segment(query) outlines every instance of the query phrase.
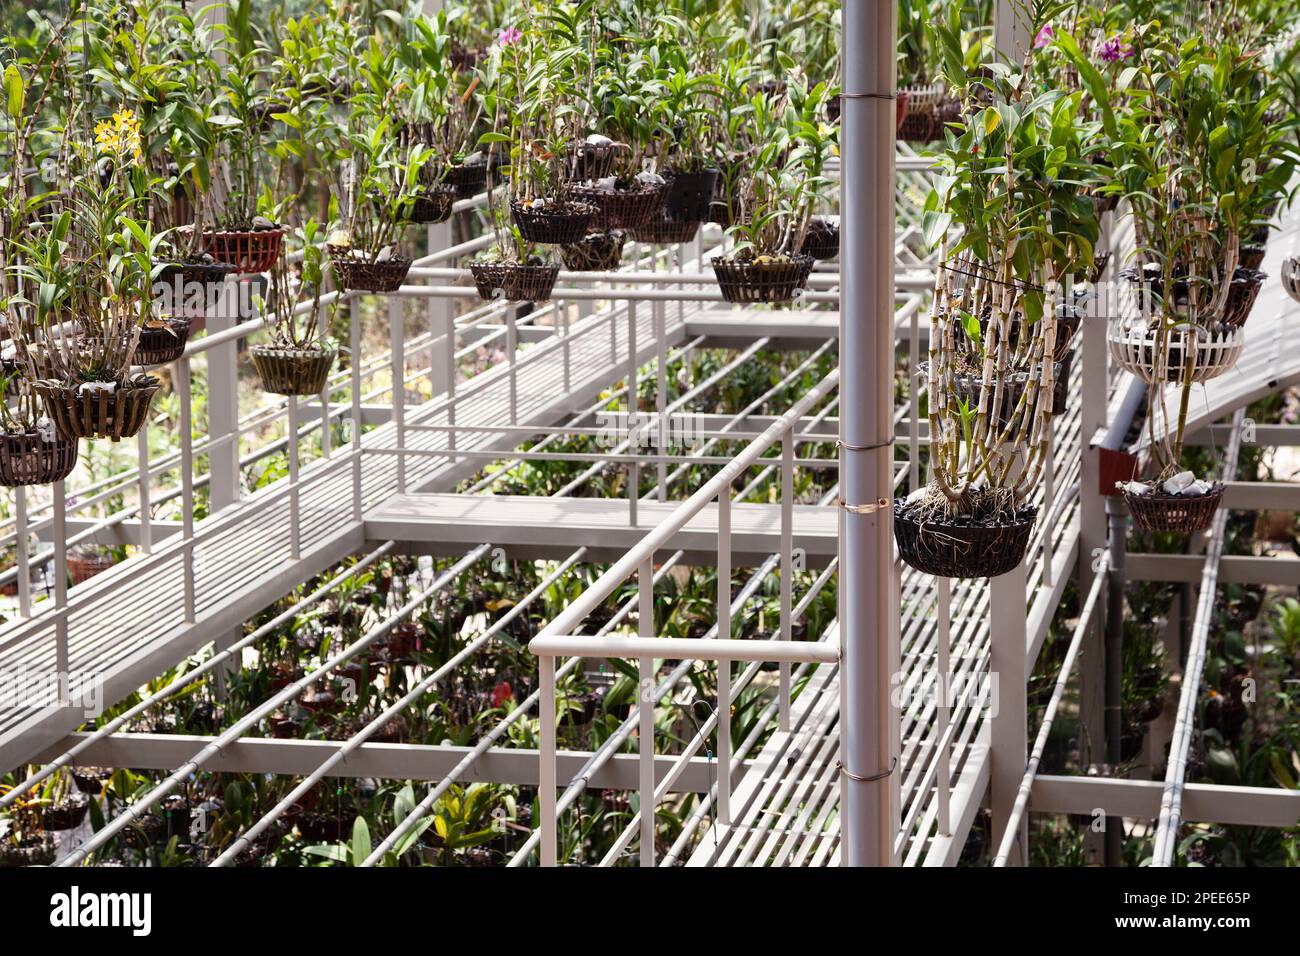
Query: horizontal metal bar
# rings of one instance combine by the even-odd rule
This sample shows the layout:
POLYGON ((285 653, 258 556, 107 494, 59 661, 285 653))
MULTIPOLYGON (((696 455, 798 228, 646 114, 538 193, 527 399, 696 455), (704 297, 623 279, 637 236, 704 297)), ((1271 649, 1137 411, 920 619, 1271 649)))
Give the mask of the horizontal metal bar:
MULTIPOLYGON (((1041 775, 1034 780, 1031 810, 1040 813, 1091 815, 1100 809, 1109 815, 1155 820, 1159 812, 1165 782, 1095 777, 1041 775)), ((1290 827, 1300 823, 1300 791, 1269 788, 1240 787, 1194 783, 1183 786, 1183 819, 1188 821, 1250 826, 1290 827)))
MULTIPOLYGON (((1257 584, 1284 587, 1300 587, 1300 561, 1278 558, 1255 556, 1225 556, 1220 559, 1219 582, 1226 584, 1257 584)), ((1192 583, 1200 582, 1204 560, 1204 555, 1130 553, 1126 558, 1126 572, 1129 580, 1192 583)))
POLYGON ((840 659, 838 643, 791 641, 688 638, 623 637, 597 638, 581 635, 552 635, 535 637, 527 647, 536 656, 553 656, 608 657, 622 659, 658 658, 681 660, 835 663, 840 659))

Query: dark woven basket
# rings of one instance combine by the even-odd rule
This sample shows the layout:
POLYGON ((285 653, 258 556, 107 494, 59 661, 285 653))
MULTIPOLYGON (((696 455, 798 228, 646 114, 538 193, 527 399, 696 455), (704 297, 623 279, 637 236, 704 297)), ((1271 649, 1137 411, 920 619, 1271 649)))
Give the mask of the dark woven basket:
POLYGON ((838 221, 822 217, 813 217, 800 248, 801 253, 822 261, 833 259, 839 255, 840 241, 840 227, 838 221))
POLYGON ((1232 327, 1243 327, 1250 315, 1261 287, 1268 275, 1255 269, 1238 267, 1235 272, 1226 297, 1222 321, 1226 325, 1232 327))
POLYGON ((319 394, 325 387, 337 350, 333 348, 293 349, 265 344, 251 346, 250 352, 252 361, 261 379, 263 390, 273 394, 302 396, 319 394))
POLYGON ((630 230, 630 235, 636 242, 655 244, 663 244, 686 243, 694 240, 701 225, 701 221, 674 222, 661 217, 630 230))
POLYGON ((903 119, 897 130, 897 138, 908 142, 927 144, 944 138, 946 123, 958 121, 960 114, 960 101, 945 99, 933 108, 917 112, 909 106, 903 119))
POLYGON ((35 430, 13 433, 0 431, 0 486, 9 487, 49 484, 66 478, 76 466, 78 455, 78 441, 56 435, 53 441, 47 442, 35 430))
POLYGON ((178 277, 182 283, 180 304, 185 302, 184 293, 196 285, 201 285, 207 295, 207 290, 223 285, 227 277, 238 272, 237 266, 227 262, 215 262, 211 263, 169 263, 164 266, 156 281, 166 283, 172 290, 178 277))
POLYGON ((1264 245, 1256 246, 1245 246, 1240 249, 1239 254, 1239 266, 1248 270, 1258 270, 1262 264, 1267 251, 1264 245))
POLYGON ((512 216, 523 238, 531 242, 550 244, 562 244, 579 242, 587 233, 588 227, 597 211, 594 205, 584 202, 567 202, 551 203, 543 207, 533 208, 519 201, 512 201, 510 205, 512 216))
POLYGON ((1224 485, 1216 481, 1205 495, 1193 497, 1166 494, 1162 491, 1154 490, 1144 495, 1133 494, 1126 490, 1121 492, 1137 527, 1147 531, 1186 534, 1199 532, 1209 527, 1223 497, 1224 485))
POLYGON ((141 330, 133 359, 134 364, 140 366, 154 366, 168 364, 183 355, 191 328, 191 321, 187 318, 172 318, 165 320, 165 325, 158 327, 146 327, 141 330))
POLYGON ((412 199, 410 211, 410 217, 413 222, 427 225, 442 223, 449 219, 453 211, 453 205, 457 198, 457 188, 452 184, 444 182, 422 186, 412 199))
POLYGON ((921 522, 914 517, 915 509, 905 505, 894 510, 894 533, 902 560, 922 573, 946 578, 976 578, 995 577, 1013 570, 1024 559, 1038 510, 1030 506, 1022 507, 1013 522, 995 526, 973 526, 935 522, 921 522))
POLYGON ((620 266, 625 239, 624 233, 620 232, 590 234, 578 242, 561 246, 561 257, 565 268, 572 271, 614 271, 620 266))
POLYGON ((89 806, 89 796, 78 792, 70 795, 57 803, 44 808, 42 812, 42 825, 45 830, 53 832, 76 829, 86 817, 89 806))
POLYGON ((467 165, 457 165, 449 167, 445 173, 443 181, 451 185, 455 188, 456 199, 468 199, 486 190, 488 173, 488 162, 484 160, 480 162, 467 165))
POLYGON ((730 303, 782 303, 791 301, 799 290, 804 288, 815 261, 811 255, 797 255, 787 259, 768 262, 717 257, 712 258, 711 262, 724 300, 730 303))
POLYGON ((344 290, 377 293, 390 293, 399 290, 414 262, 411 258, 395 256, 383 261, 369 262, 351 257, 343 250, 330 246, 329 251, 332 266, 337 276, 340 288, 344 290))
POLYGON ((614 160, 625 147, 620 143, 597 144, 583 142, 567 144, 564 171, 566 181, 577 182, 606 178, 611 174, 614 160))
POLYGON ((570 198, 591 204, 597 209, 590 223, 590 229, 597 231, 607 231, 632 229, 657 219, 662 215, 668 188, 665 183, 640 185, 624 190, 604 191, 591 186, 579 185, 569 185, 568 190, 570 198))
POLYGON ((53 863, 57 854, 57 845, 50 833, 42 833, 38 835, 24 839, 19 843, 15 843, 9 835, 0 844, 0 868, 40 866, 47 866, 53 863))
POLYGON ((111 393, 94 391, 82 391, 55 381, 46 380, 34 382, 32 387, 42 399, 47 413, 61 435, 70 438, 108 438, 115 441, 135 436, 143 425, 153 397, 160 387, 159 379, 141 374, 132 379, 127 387, 120 387, 111 393))
POLYGON ((508 300, 537 302, 549 299, 559 271, 559 264, 536 264, 471 262, 469 267, 481 299, 489 301, 499 298, 508 300))
POLYGON ((202 239, 205 250, 217 261, 233 265, 239 274, 255 274, 269 271, 277 261, 281 251, 283 237, 287 231, 283 228, 242 231, 211 231, 203 233, 202 239))
POLYGON ((675 222, 703 221, 708 217, 711 205, 717 199, 722 173, 718 168, 707 168, 697 172, 678 172, 670 174, 669 187, 665 198, 664 219, 675 222))

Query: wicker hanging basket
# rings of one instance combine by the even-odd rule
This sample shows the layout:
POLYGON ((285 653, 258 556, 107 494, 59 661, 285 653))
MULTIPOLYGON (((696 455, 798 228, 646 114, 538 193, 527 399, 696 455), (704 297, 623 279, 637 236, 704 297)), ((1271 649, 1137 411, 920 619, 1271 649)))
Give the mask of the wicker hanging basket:
POLYGON ((724 257, 713 257, 711 263, 724 300, 730 303, 787 303, 794 299, 798 291, 805 287, 815 261, 810 255, 796 255, 789 257, 765 261, 724 257))
POLYGON ((565 181, 576 182, 602 179, 611 175, 614 160, 626 147, 619 143, 591 143, 585 142, 570 143, 566 146, 564 172, 565 181))
POLYGON ((478 162, 451 166, 446 171, 443 181, 455 187, 455 194, 457 199, 468 199, 485 191, 487 186, 488 170, 488 164, 485 158, 478 162))
POLYGON ((272 394, 305 396, 318 394, 324 389, 337 352, 334 347, 298 348, 287 348, 271 344, 259 344, 251 347, 250 352, 253 363, 261 379, 263 390, 272 394))
POLYGON ((946 87, 940 83, 923 85, 913 84, 906 86, 899 91, 899 95, 906 95, 909 113, 918 113, 934 112, 946 98, 946 87))
POLYGON ((9 487, 49 484, 66 478, 77 465, 79 443, 75 440, 56 435, 52 441, 46 441, 36 430, 19 432, 0 432, 0 486, 9 487))
POLYGON ((1262 245, 1248 245, 1241 247, 1239 254, 1239 266, 1249 270, 1257 270, 1261 267, 1267 252, 1266 247, 1262 245))
POLYGON ((698 222, 707 218, 711 205, 717 198, 722 173, 720 169, 711 167, 695 172, 678 172, 670 173, 669 187, 665 198, 664 219, 675 222, 698 222))
POLYGON ((511 202, 510 207, 513 219, 524 239, 531 242, 550 244, 563 244, 579 242, 587 233, 588 227, 597 211, 594 205, 584 202, 549 200, 544 206, 534 207, 527 203, 515 200, 511 202))
MULTIPOLYGON (((1211 329, 1181 327, 1170 331, 1166 337, 1167 359, 1165 366, 1165 382, 1180 383, 1185 377, 1189 341, 1194 343, 1191 353, 1195 364, 1190 381, 1204 382, 1222 375, 1236 364, 1244 345, 1245 338, 1243 329, 1219 325, 1211 329)), ((1146 383, 1152 385, 1156 376, 1156 346, 1158 337, 1156 329, 1127 327, 1122 323, 1111 323, 1107 333, 1108 349, 1113 360, 1146 383)))
POLYGON ((215 260, 233 265, 239 274, 253 274, 267 272, 274 266, 280 255, 283 238, 287 230, 281 227, 271 229, 240 231, 210 231, 202 233, 202 241, 205 249, 215 260))
POLYGON ((961 101, 947 97, 941 98, 937 104, 930 108, 918 107, 913 99, 914 93, 908 90, 909 99, 904 117, 897 129, 897 138, 908 142, 926 144, 943 139, 947 123, 959 121, 961 114, 961 101))
POLYGON ((135 436, 144 424, 152 399, 160 387, 159 379, 148 375, 139 375, 112 391, 87 389, 52 380, 37 381, 31 385, 42 400, 47 413, 61 435, 67 438, 106 438, 116 441, 135 436))
POLYGON ((220 289, 228 277, 238 271, 237 266, 230 262, 214 262, 208 263, 169 263, 164 265, 155 282, 155 286, 160 283, 165 283, 169 292, 174 293, 177 279, 182 283, 178 305, 183 305, 190 290, 201 286, 205 300, 211 296, 213 290, 220 289))
POLYGON ((628 233, 635 242, 663 245, 692 242, 698 233, 702 221, 675 222, 661 217, 633 229, 628 233))
POLYGON ((1286 293, 1295 301, 1300 302, 1300 257, 1291 256, 1283 260, 1281 271, 1281 280, 1286 293))
POLYGON ((344 290, 377 293, 395 293, 405 280, 413 261, 407 257, 393 256, 388 259, 374 262, 352 256, 349 249, 332 246, 327 246, 333 268, 337 276, 340 288, 344 290))
POLYGON ((141 330, 133 359, 133 364, 144 367, 162 365, 172 362, 181 356, 184 352, 191 329, 191 321, 187 318, 169 318, 156 325, 147 325, 141 330))
POLYGON ((1268 274, 1257 270, 1239 267, 1235 271, 1226 299, 1222 319, 1224 324, 1231 327, 1243 327, 1252 311, 1260 289, 1268 274))
POLYGON ((1196 496, 1171 495, 1159 490, 1153 490, 1145 494, 1135 494, 1121 487, 1121 493, 1137 526, 1145 531, 1190 534, 1202 531, 1209 527, 1223 497, 1224 485, 1216 481, 1204 495, 1196 496))
POLYGON ((922 573, 947 578, 976 578, 995 577, 1013 570, 1024 558, 1036 519, 1037 509, 1031 506, 1022 507, 1011 522, 998 525, 974 525, 918 520, 915 508, 904 505, 894 509, 894 533, 902 561, 922 573))
POLYGON ((663 213, 668 191, 668 183, 640 184, 628 189, 616 189, 609 191, 586 185, 569 185, 568 192, 570 198, 595 206, 596 211, 590 222, 590 229, 597 231, 625 230, 635 228, 659 218, 663 213))
POLYGON ((578 242, 561 246, 561 257, 565 268, 572 271, 614 271, 620 267, 625 238, 625 233, 617 232, 597 233, 586 236, 578 242))
POLYGON ((839 255, 840 243, 840 226, 838 218, 815 216, 811 220, 800 249, 801 254, 812 256, 815 260, 824 261, 834 259, 839 255))
POLYGON ((533 264, 482 262, 471 262, 469 267, 480 297, 487 301, 498 299, 537 302, 549 299, 559 271, 559 264, 533 264))
POLYGON ((439 182, 422 186, 412 199, 410 217, 413 222, 428 225, 443 223, 451 217, 454 203, 457 198, 457 190, 454 185, 446 182, 439 182))

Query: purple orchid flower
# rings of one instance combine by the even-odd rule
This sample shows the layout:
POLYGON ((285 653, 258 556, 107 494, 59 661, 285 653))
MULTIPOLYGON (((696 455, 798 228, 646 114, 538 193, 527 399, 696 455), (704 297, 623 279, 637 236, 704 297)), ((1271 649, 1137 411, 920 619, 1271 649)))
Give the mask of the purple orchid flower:
POLYGON ((1034 38, 1033 45, 1033 49, 1040 49, 1049 45, 1054 40, 1055 32, 1053 25, 1045 24, 1038 32, 1034 38))
POLYGON ((1131 56, 1134 52, 1132 47, 1124 43, 1118 34, 1106 40, 1099 49, 1100 58, 1107 63, 1116 63, 1131 56))
POLYGON ((509 27, 499 31, 497 43, 503 47, 508 47, 513 45, 519 41, 522 37, 522 31, 516 27, 509 27))

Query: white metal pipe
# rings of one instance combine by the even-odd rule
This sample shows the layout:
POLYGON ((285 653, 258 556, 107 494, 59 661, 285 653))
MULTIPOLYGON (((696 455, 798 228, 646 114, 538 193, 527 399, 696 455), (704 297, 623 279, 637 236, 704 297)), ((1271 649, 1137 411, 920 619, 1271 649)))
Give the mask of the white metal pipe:
POLYGON ((530 652, 537 656, 573 656, 636 659, 655 657, 678 660, 836 663, 840 658, 839 644, 831 642, 788 642, 769 640, 732 640, 712 638, 684 638, 611 636, 599 638, 583 635, 554 634, 532 638, 528 645, 530 652))

